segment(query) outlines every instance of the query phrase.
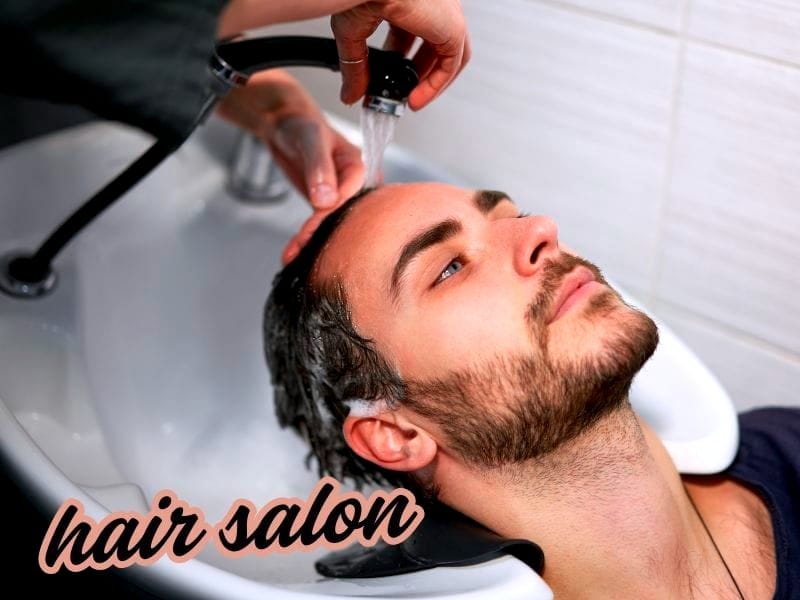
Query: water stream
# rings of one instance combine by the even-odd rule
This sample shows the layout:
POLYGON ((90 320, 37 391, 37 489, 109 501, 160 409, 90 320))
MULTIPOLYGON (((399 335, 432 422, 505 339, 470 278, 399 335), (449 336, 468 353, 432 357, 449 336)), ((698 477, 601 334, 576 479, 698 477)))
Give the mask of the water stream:
POLYGON ((362 157, 366 170, 365 187, 371 187, 383 183, 383 174, 381 168, 383 156, 386 148, 392 139, 394 134, 397 118, 393 115, 379 112, 368 108, 362 108, 361 121, 361 126, 363 138, 362 157))

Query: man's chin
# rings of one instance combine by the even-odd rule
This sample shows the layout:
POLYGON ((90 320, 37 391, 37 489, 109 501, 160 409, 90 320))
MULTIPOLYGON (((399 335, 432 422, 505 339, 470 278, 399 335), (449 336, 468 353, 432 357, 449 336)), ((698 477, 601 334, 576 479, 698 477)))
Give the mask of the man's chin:
POLYGON ((560 319, 563 331, 551 334, 548 341, 548 353, 554 363, 577 368, 584 373, 593 372, 596 378, 632 378, 652 355, 658 344, 657 326, 651 318, 641 311, 626 304, 611 288, 605 293, 599 293, 567 319, 560 319))
POLYGON ((659 339, 657 326, 651 318, 640 310, 625 305, 624 310, 618 311, 623 314, 615 323, 614 329, 608 333, 604 346, 604 351, 600 363, 606 367, 606 373, 611 376, 633 377, 644 365, 654 352, 657 347, 659 339))

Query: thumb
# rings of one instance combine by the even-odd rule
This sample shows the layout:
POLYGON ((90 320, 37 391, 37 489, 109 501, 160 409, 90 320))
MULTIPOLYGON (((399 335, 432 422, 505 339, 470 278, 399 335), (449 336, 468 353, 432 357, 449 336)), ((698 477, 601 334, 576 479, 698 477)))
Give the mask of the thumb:
POLYGON ((305 129, 301 136, 300 145, 304 171, 305 186, 308 191, 308 198, 313 208, 318 210, 329 208, 336 204, 338 197, 337 175, 330 136, 320 127, 310 127, 305 129))

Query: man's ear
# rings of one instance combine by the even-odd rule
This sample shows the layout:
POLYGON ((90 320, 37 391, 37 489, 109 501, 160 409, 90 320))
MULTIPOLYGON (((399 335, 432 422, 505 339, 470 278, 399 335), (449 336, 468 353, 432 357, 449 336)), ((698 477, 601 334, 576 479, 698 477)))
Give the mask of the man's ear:
POLYGON ((397 471, 415 471, 430 464, 436 456, 438 445, 434 438, 423 428, 411 421, 402 414, 402 409, 396 410, 385 410, 371 416, 358 416, 348 415, 343 424, 343 434, 350 448, 361 457, 384 468, 397 471))

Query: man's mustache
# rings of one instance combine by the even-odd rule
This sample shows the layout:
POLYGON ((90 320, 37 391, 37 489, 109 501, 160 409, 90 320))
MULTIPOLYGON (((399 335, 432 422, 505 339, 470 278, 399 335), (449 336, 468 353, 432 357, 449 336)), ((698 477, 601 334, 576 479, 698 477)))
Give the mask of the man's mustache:
POLYGON ((599 269, 596 265, 581 257, 561 251, 559 258, 546 260, 542 268, 542 286, 540 291, 529 306, 528 311, 528 317, 531 322, 540 322, 543 327, 544 321, 551 312, 552 305, 556 298, 557 293, 563 283, 565 277, 577 267, 582 266, 590 270, 596 281, 610 287, 599 269))

